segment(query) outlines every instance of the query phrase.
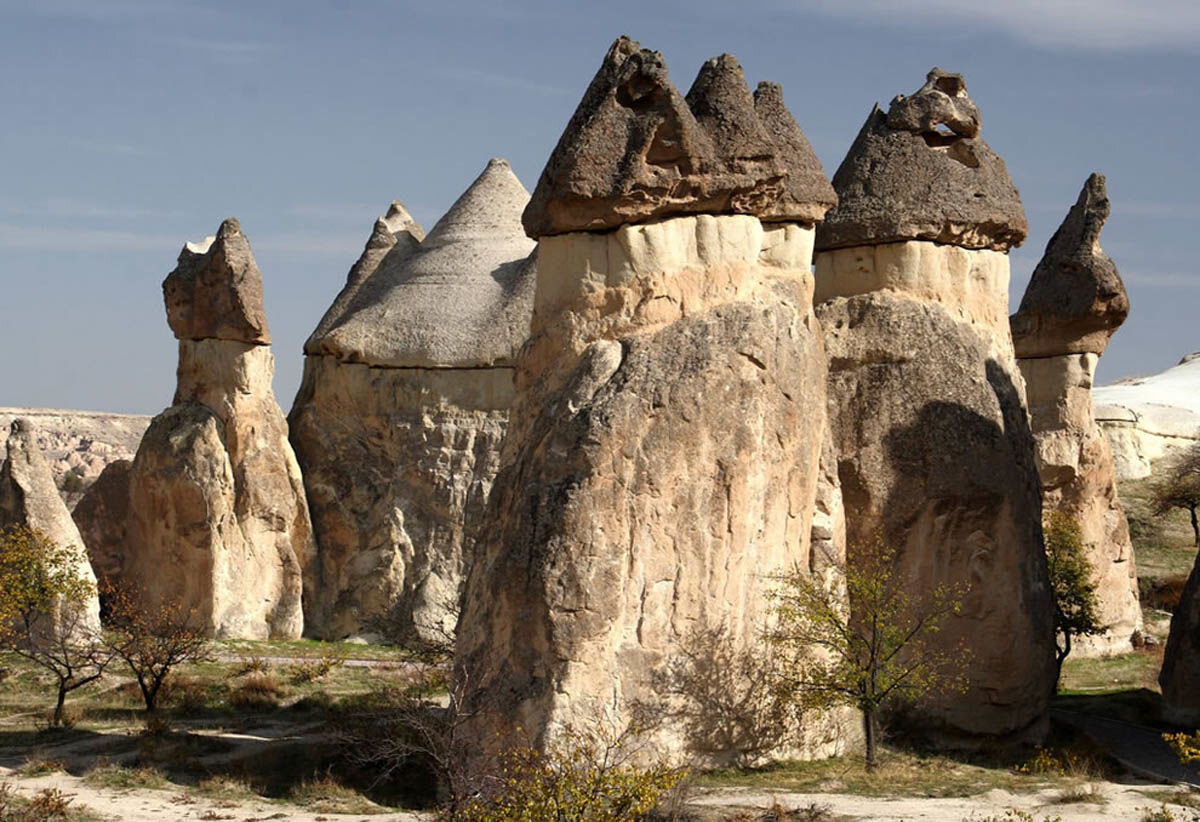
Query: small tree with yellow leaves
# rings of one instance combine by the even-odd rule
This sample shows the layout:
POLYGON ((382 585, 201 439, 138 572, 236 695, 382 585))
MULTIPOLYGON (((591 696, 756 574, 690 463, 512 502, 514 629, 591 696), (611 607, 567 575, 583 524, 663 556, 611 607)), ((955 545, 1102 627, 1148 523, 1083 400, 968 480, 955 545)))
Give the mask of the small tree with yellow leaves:
POLYGON ((100 633, 88 618, 88 602, 95 594, 95 585, 78 572, 74 548, 57 545, 42 533, 23 526, 13 526, 0 533, 0 651, 25 659, 54 676, 57 688, 56 704, 51 719, 51 727, 62 727, 65 717, 64 707, 67 694, 100 678, 111 658, 103 643, 100 633))
POLYGON ((805 709, 821 710, 840 705, 853 706, 862 712, 866 747, 866 768, 873 771, 877 766, 877 742, 881 710, 889 703, 914 700, 930 691, 963 690, 966 686, 963 661, 968 656, 965 646, 951 648, 930 642, 950 616, 960 612, 965 587, 941 586, 915 597, 896 574, 896 551, 878 536, 850 551, 845 571, 845 588, 829 584, 803 567, 781 576, 774 596, 773 625, 767 637, 784 654, 780 682, 805 709))

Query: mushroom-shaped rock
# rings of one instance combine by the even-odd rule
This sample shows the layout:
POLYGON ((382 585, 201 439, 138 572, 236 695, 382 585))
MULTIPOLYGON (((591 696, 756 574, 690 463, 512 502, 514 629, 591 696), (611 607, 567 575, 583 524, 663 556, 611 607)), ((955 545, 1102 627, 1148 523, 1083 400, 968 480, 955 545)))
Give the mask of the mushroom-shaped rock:
MULTIPOLYGON (((23 526, 44 536, 57 547, 69 550, 72 561, 71 572, 94 586, 96 579, 87 557, 87 552, 79 532, 55 484, 50 468, 38 446, 34 426, 28 419, 18 418, 12 422, 6 445, 7 457, 0 466, 0 530, 15 526, 23 526)), ((82 606, 81 620, 73 627, 99 631, 99 603, 94 590, 82 606)), ((52 614, 53 631, 61 630, 57 618, 52 614)))
POLYGON ((294 639, 302 633, 302 572, 315 550, 302 480, 287 435, 287 426, 272 389, 274 366, 263 308, 261 278, 248 241, 235 220, 229 219, 209 242, 185 246, 178 266, 164 282, 169 324, 179 339, 176 389, 172 407, 155 417, 139 447, 128 475, 128 517, 120 573, 141 590, 147 608, 172 603, 192 610, 198 627, 217 638, 294 639))
POLYGON ((266 345, 270 343, 263 304, 262 280, 249 245, 236 217, 222 222, 216 235, 198 244, 188 243, 180 253, 177 266, 164 281, 163 290, 169 324, 177 339, 219 339, 266 345))
MULTIPOLYGON (((795 196, 811 189, 789 183, 793 162, 784 156, 793 146, 777 141, 778 127, 762 121, 736 59, 726 54, 705 62, 685 100, 671 82, 662 56, 623 36, 614 43, 546 164, 522 221, 530 237, 615 228, 621 225, 689 214, 748 214, 811 224, 829 195, 821 191, 813 202, 795 196)), ((813 168, 806 158, 796 168, 813 168)), ((792 122, 786 132, 799 131, 792 122)))
POLYGON ((389 259, 351 303, 344 317, 326 335, 321 350, 343 360, 392 367, 475 367, 510 361, 528 332, 533 242, 522 233, 519 214, 530 196, 504 159, 493 159, 411 255, 389 259))
POLYGON ((1093 173, 1085 183, 1076 203, 1049 242, 1041 260, 1035 269, 1017 312, 1010 320, 1017 357, 1043 357, 1074 353, 1103 354, 1112 335, 1128 316, 1130 304, 1123 282, 1113 261, 1100 247, 1100 234, 1111 211, 1104 176, 1093 173))
POLYGON ((306 576, 306 623, 311 634, 330 639, 379 633, 391 639, 436 638, 453 629, 459 588, 486 497, 498 466, 500 445, 514 394, 513 360, 528 334, 536 272, 533 241, 524 234, 519 218, 530 197, 505 160, 493 159, 424 239, 411 222, 352 296, 326 314, 339 314, 306 352, 303 380, 289 418, 292 443, 302 466, 318 542, 317 560, 306 576))
POLYGON ((425 232, 400 201, 393 201, 385 215, 377 219, 363 251, 348 273, 347 282, 306 342, 304 350, 307 355, 321 353, 321 346, 327 333, 341 321, 349 307, 372 277, 386 262, 390 267, 416 250, 425 236, 425 232))
POLYGON ((754 94, 755 110, 762 125, 778 148, 787 172, 784 193, 776 204, 759 214, 761 220, 797 221, 812 225, 821 221, 828 210, 837 204, 837 196, 820 162, 805 135, 784 102, 782 85, 761 81, 754 94))
POLYGON ((897 96, 886 113, 875 106, 832 180, 840 201, 827 215, 817 235, 817 250, 926 239, 971 248, 1005 250, 1021 244, 1028 230, 1020 199, 1002 160, 980 137, 979 112, 968 96, 961 76, 934 69, 928 75, 926 84, 911 96, 897 96))

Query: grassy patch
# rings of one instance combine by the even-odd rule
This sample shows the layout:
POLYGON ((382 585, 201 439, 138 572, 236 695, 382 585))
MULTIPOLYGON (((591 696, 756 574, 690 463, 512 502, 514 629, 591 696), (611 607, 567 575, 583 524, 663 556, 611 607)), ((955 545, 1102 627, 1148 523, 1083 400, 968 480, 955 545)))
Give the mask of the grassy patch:
POLYGON ((1086 782, 1059 790, 1051 801, 1055 804, 1095 804, 1099 805, 1106 804, 1109 800, 1102 787, 1096 783, 1086 782))
POLYGON ((311 812, 318 813, 370 815, 387 812, 388 810, 371 801, 356 791, 345 786, 333 778, 328 776, 303 782, 291 790, 285 798, 287 802, 300 806, 311 812))
POLYGON ((1078 658, 1068 657, 1064 663, 1060 685, 1060 693, 1064 694, 1127 690, 1143 688, 1153 690, 1157 689, 1157 677, 1162 664, 1163 647, 1159 646, 1135 651, 1130 653, 1101 658, 1078 658))
POLYGON ((61 772, 66 772, 66 765, 61 760, 46 758, 35 754, 27 758, 26 762, 16 769, 16 773, 22 777, 32 777, 61 772))
POLYGON ((1152 478, 1119 481, 1118 491, 1130 525, 1130 530, 1140 582, 1144 585, 1153 581, 1188 574, 1197 555, 1188 515, 1182 511, 1175 511, 1163 516, 1155 516, 1151 510, 1152 478))
POLYGON ((404 661, 410 657, 410 652, 398 646, 375 645, 344 642, 326 642, 308 639, 289 641, 273 641, 235 640, 213 643, 218 653, 232 657, 245 656, 300 658, 319 659, 326 656, 359 660, 404 661))
POLYGON ((148 767, 127 767, 105 762, 96 765, 84 776, 83 781, 91 786, 115 789, 164 789, 172 787, 171 783, 156 769, 148 767))
POLYGON ((787 762, 756 769, 729 769, 697 774, 696 785, 704 787, 749 787, 810 792, 837 792, 868 796, 939 797, 966 797, 997 789, 1019 792, 1037 791, 1062 781, 1055 775, 1021 773, 1013 768, 986 762, 980 763, 938 755, 923 755, 888 748, 883 750, 880 765, 874 773, 867 773, 863 757, 847 756, 812 762, 787 762))

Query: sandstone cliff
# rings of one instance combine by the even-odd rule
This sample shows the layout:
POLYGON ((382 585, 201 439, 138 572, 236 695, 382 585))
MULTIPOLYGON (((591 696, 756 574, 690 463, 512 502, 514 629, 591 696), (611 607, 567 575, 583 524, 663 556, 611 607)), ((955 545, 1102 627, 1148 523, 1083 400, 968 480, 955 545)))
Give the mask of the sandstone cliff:
MULTIPOLYGON (((185 247, 163 286, 169 324, 180 342, 174 404, 151 422, 128 472, 124 555, 120 559, 120 576, 144 589, 147 607, 174 599, 191 608, 195 619, 212 635, 225 638, 294 639, 302 633, 302 568, 313 561, 312 534, 302 480, 287 437, 287 425, 271 390, 274 366, 262 302, 261 278, 249 245, 236 220, 225 220, 215 237, 185 247)), ((122 500, 109 501, 106 506, 120 509, 122 500)), ((123 481, 114 476, 117 497, 123 481)))
POLYGON ((915 708, 929 734, 949 744, 975 745, 988 738, 1037 736, 1044 728, 1054 675, 1052 606, 1042 542, 1040 489, 1021 376, 1016 364, 1008 324, 1009 249, 1027 233, 1022 206, 1002 161, 980 137, 980 116, 960 76, 934 69, 916 94, 894 98, 887 112, 874 108, 832 181, 840 201, 817 231, 816 298, 830 364, 830 407, 850 545, 865 544, 880 535, 900 551, 901 574, 917 597, 941 584, 971 585, 962 610, 936 637, 948 650, 963 645, 969 653, 967 692, 929 695, 915 708))
POLYGON ((1104 176, 1092 174, 1036 268, 1017 312, 1011 319, 1015 350, 1025 380, 1043 492, 1043 510, 1058 510, 1077 522, 1088 559, 1093 566, 1101 623, 1106 627, 1103 635, 1074 638, 1072 656, 1109 654, 1130 650, 1130 638, 1142 625, 1135 564, 1125 513, 1118 498, 1111 449, 1096 424, 1091 389, 1096 365, 1116 329, 1124 322, 1129 310, 1128 298, 1114 263, 1100 248, 1099 237, 1110 210, 1104 176))
POLYGON ((534 277, 533 243, 522 233, 519 215, 530 197, 504 160, 493 160, 427 236, 397 204, 376 226, 346 285, 307 343, 304 376, 289 418, 293 441, 303 472, 317 536, 318 555, 306 574, 306 617, 310 634, 332 640, 365 633, 384 633, 392 639, 429 638, 453 630, 464 566, 498 463, 498 450, 514 395, 512 363, 528 332, 534 277))
MULTIPOLYGON (((0 530, 19 525, 41 533, 58 547, 70 549, 74 557, 74 569, 80 578, 95 585, 96 578, 88 561, 86 549, 71 516, 59 494, 49 467, 37 443, 38 437, 32 421, 19 417, 10 424, 6 444, 6 458, 0 466, 0 530)), ((81 630, 98 632, 100 628, 98 598, 94 592, 83 606, 80 621, 71 620, 73 627, 81 630)), ((52 630, 60 630, 61 609, 54 617, 52 630)))
MULTIPOLYGON (((497 744, 496 730, 518 725, 540 745, 575 726, 620 728, 660 698, 654 671, 679 654, 698 631, 722 630, 741 648, 760 640, 771 574, 797 565, 833 582, 844 556, 837 477, 821 468, 826 429, 824 352, 811 304, 812 225, 834 199, 826 181, 791 179, 792 170, 820 169, 774 87, 760 91, 761 118, 735 59, 726 55, 706 63, 685 99, 670 82, 661 56, 623 37, 613 45, 547 164, 523 220, 540 243, 531 335, 518 360, 517 399, 463 599, 456 663, 470 705, 480 711, 471 726, 473 755, 497 744)), ((829 716, 809 723, 798 755, 828 753, 846 741, 829 716)), ((654 750, 673 757, 696 751, 687 728, 669 719, 655 730, 654 750)))

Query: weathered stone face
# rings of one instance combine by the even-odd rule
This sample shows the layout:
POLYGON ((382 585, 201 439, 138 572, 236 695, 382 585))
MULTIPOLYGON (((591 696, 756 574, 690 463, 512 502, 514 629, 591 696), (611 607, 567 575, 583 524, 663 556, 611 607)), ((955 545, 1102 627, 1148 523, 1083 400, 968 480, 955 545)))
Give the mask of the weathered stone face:
POLYGON ((796 122, 784 123, 782 104, 757 112, 738 63, 728 54, 706 62, 685 100, 670 81, 663 57, 622 36, 612 46, 547 163, 523 218, 526 233, 537 238, 570 232, 604 230, 631 223, 695 213, 740 213, 813 224, 833 202, 815 154, 798 150, 796 122))
MULTIPOLYGON (((79 577, 95 585, 96 578, 88 561, 86 547, 56 487, 48 465, 36 443, 36 433, 31 422, 18 418, 11 423, 6 446, 7 457, 0 466, 0 530, 19 525, 41 533, 59 548, 70 549, 75 559, 73 569, 79 577)), ((82 618, 76 627, 86 631, 99 631, 99 601, 94 593, 83 606, 82 618)), ((61 630, 56 614, 52 615, 52 632, 61 630)))
MULTIPOLYGON (((679 652, 690 632, 723 627, 741 648, 759 641, 772 574, 794 566, 835 570, 844 560, 837 476, 821 470, 825 429, 825 366, 819 330, 811 313, 811 230, 792 224, 767 228, 755 217, 702 215, 623 227, 609 234, 574 233, 542 240, 534 328, 519 365, 519 394, 464 596, 458 635, 458 668, 470 683, 472 704, 484 711, 472 737, 483 750, 494 743, 496 725, 518 724, 543 742, 568 728, 600 721, 620 728, 634 716, 637 704, 655 699, 654 671, 679 652)), ((655 750, 679 757, 690 747, 686 729, 669 723, 656 731, 655 750)), ((811 735, 805 755, 828 753, 842 743, 811 735)))
POLYGON ((1078 200, 1051 241, 1034 272, 1017 313, 1011 319, 1015 349, 1026 384, 1045 510, 1062 512, 1078 525, 1086 554, 1093 567, 1101 623, 1106 627, 1103 635, 1074 638, 1072 655, 1095 655, 1129 650, 1131 635, 1142 626, 1134 558, 1124 511, 1117 497, 1113 456, 1096 423, 1091 390, 1096 365, 1111 336, 1128 314, 1128 299, 1113 261, 1099 249, 1100 232, 1110 211, 1103 176, 1092 174, 1084 186, 1078 200))
POLYGON ((1114 263, 1100 248, 1100 233, 1110 213, 1104 175, 1092 174, 1086 182, 1076 203, 1050 241, 1030 280, 1018 311, 1011 319, 1016 354, 1021 358, 1080 353, 1103 354, 1112 335, 1128 316, 1130 305, 1124 286, 1114 263))
POLYGON ((822 250, 913 240, 929 240, 968 248, 1004 251, 1023 242, 1028 230, 1019 196, 1001 159, 979 136, 979 112, 968 96, 961 77, 933 69, 924 86, 910 97, 897 96, 886 113, 875 106, 832 180, 839 204, 828 213, 818 232, 817 249, 822 250))
POLYGON ((900 576, 917 599, 944 584, 969 587, 962 610, 934 638, 948 652, 963 646, 971 653, 966 693, 927 694, 913 709, 930 736, 952 745, 974 746, 996 738, 1034 739, 1043 732, 1054 679, 1053 609, 1043 546, 1040 487, 1025 402, 1025 387, 1015 360, 1008 324, 1009 248, 1025 237, 1024 212, 1003 163, 979 137, 980 116, 960 77, 935 69, 917 94, 894 99, 887 114, 875 108, 833 180, 840 201, 817 231, 816 300, 830 365, 830 411, 851 549, 882 538, 897 549, 900 576))
POLYGON ((235 218, 229 218, 222 223, 216 235, 199 244, 187 244, 180 254, 177 267, 164 281, 163 289, 169 324, 177 339, 199 339, 212 338, 268 345, 270 341, 263 306, 261 278, 248 242, 235 218))
POLYGON ((780 151, 780 158, 787 170, 784 193, 775 205, 761 211, 758 216, 765 221, 775 219, 796 221, 806 224, 820 223, 827 211, 837 204, 837 197, 814 150, 784 102, 782 87, 777 83, 760 82, 754 93, 755 110, 762 125, 780 151))
POLYGON ((1040 492, 1020 378, 1010 353, 1006 359, 990 338, 936 302, 881 292, 832 299, 817 306, 830 363, 830 406, 850 545, 869 543, 878 534, 898 549, 901 575, 916 598, 943 584, 970 586, 962 613, 949 621, 934 640, 949 650, 962 645, 971 653, 966 694, 932 694, 921 701, 919 711, 930 733, 952 744, 972 744, 972 737, 1037 735, 1042 730, 1053 681, 1053 621, 1040 524, 1040 492))
POLYGON ((72 517, 83 538, 93 570, 100 581, 111 584, 120 580, 124 574, 127 530, 129 517, 129 480, 132 464, 131 460, 118 460, 109 464, 92 484, 72 512, 72 517))
POLYGON ((420 228, 408 222, 392 249, 371 259, 372 247, 382 247, 376 231, 350 277, 363 283, 345 303, 338 318, 314 335, 300 388, 290 416, 293 442, 302 465, 319 544, 318 558, 307 574, 306 616, 311 634, 328 638, 385 633, 398 640, 452 631, 466 556, 498 462, 498 449, 513 397, 513 359, 528 333, 535 273, 532 242, 523 234, 519 217, 529 197, 505 161, 494 159, 419 245, 420 228))
POLYGON ((1194 726, 1200 723, 1200 695, 1196 686, 1200 672, 1200 556, 1193 567, 1178 605, 1172 615, 1169 635, 1158 680, 1162 689, 1164 706, 1164 720, 1183 726, 1194 726))
POLYGON ((302 632, 302 569, 311 565, 315 551, 303 483, 287 437, 287 426, 273 393, 274 359, 264 341, 269 339, 261 307, 261 280, 248 243, 234 220, 227 220, 204 254, 182 253, 180 268, 167 277, 168 313, 180 344, 174 404, 152 421, 130 468, 123 577, 141 589, 148 608, 167 602, 180 602, 211 635, 224 638, 295 639, 302 632))

